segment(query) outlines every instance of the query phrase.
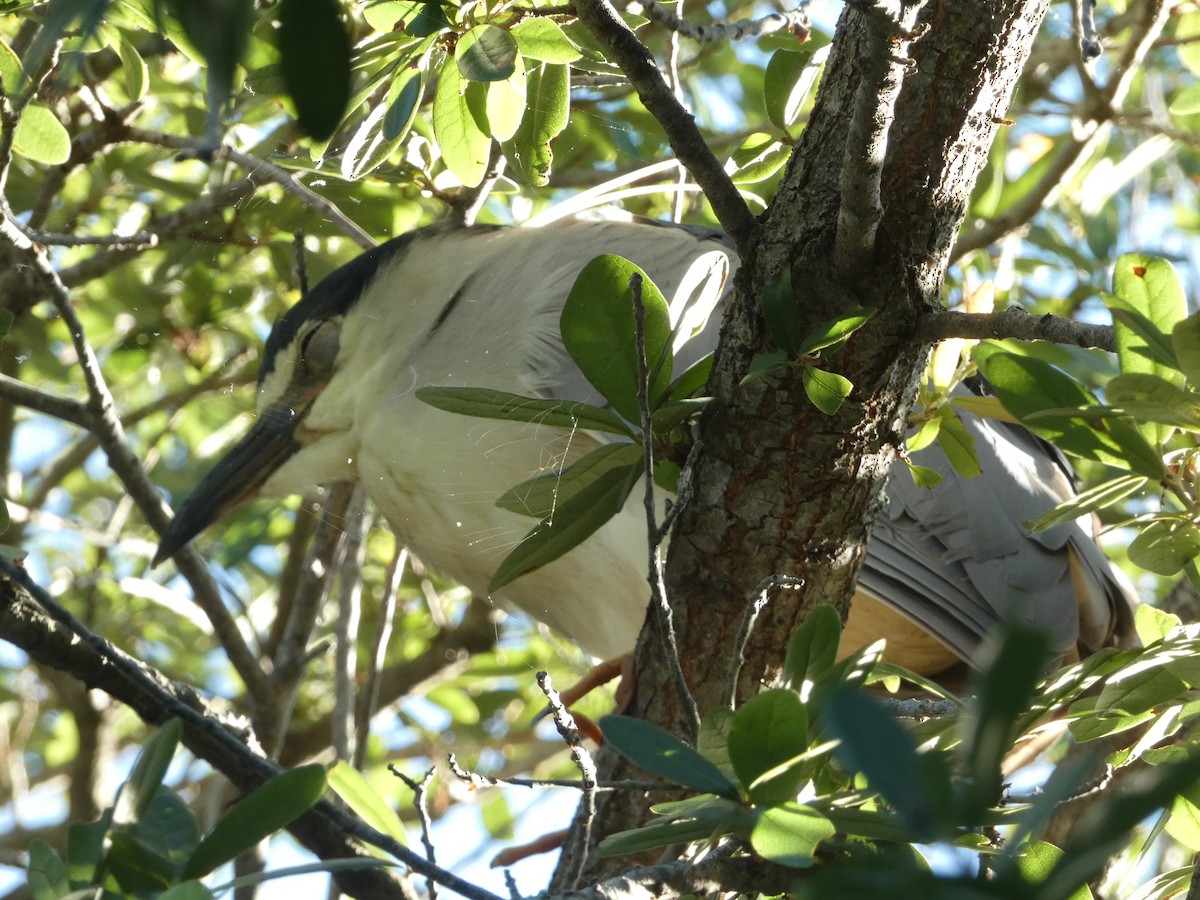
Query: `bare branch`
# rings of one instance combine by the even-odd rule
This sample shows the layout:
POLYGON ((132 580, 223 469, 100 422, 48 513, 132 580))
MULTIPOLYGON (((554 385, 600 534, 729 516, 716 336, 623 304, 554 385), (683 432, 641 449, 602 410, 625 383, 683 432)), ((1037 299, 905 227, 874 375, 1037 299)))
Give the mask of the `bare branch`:
POLYGON ((669 142, 679 160, 685 165, 705 194, 721 224, 741 251, 745 252, 753 235, 759 226, 734 184, 703 138, 691 114, 679 104, 664 79, 649 51, 616 13, 609 0, 573 0, 572 6, 579 19, 589 27, 604 48, 606 56, 618 64, 634 86, 642 102, 666 133, 669 142))
MULTIPOLYGON (((596 815, 596 798, 597 774, 595 763, 583 745, 573 718, 552 686, 549 674, 544 671, 537 673, 537 682, 547 699, 557 730, 568 746, 573 760, 580 771, 582 782, 582 794, 580 804, 576 811, 574 828, 581 830, 585 844, 589 842, 590 826, 596 815)), ((587 859, 582 855, 578 855, 565 864, 569 867, 563 877, 563 882, 570 888, 575 887, 587 859)))
POLYGON ((1019 307, 1011 307, 999 313, 970 314, 954 311, 943 311, 932 314, 921 320, 915 334, 917 340, 931 343, 950 338, 986 339, 1009 338, 1031 341, 1039 340, 1105 350, 1109 352, 1116 352, 1112 326, 1081 322, 1049 314, 1036 316, 1019 307))
POLYGON ((691 22, 678 15, 673 9, 663 6, 656 0, 640 0, 640 5, 646 17, 672 31, 699 42, 731 42, 786 30, 802 39, 808 36, 811 24, 806 11, 812 0, 801 0, 796 9, 787 12, 773 13, 758 19, 746 19, 725 23, 700 24, 691 22))
MULTIPOLYGON (((20 567, 0 555, 0 634, 38 661, 81 680, 90 688, 99 689, 128 706, 147 723, 157 725, 175 716, 183 722, 185 745, 220 771, 238 788, 247 792, 280 773, 281 769, 246 744, 245 726, 220 716, 189 688, 176 685, 151 666, 127 656, 90 631, 68 613, 20 567)), ((471 900, 498 900, 502 898, 434 865, 404 845, 370 827, 326 801, 321 801, 287 828, 314 853, 324 859, 363 856, 351 838, 380 848, 420 875, 433 880, 471 900)), ((335 876, 352 895, 362 898, 390 898, 410 895, 388 870, 339 871, 335 876)))

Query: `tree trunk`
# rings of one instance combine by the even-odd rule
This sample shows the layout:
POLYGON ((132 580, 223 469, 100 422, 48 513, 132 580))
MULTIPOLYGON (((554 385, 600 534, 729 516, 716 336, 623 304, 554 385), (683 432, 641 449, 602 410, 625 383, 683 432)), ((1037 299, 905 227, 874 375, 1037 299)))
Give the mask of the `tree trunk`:
MULTIPOLYGON (((774 573, 803 577, 801 590, 776 592, 760 616, 747 647, 736 694, 743 699, 776 676, 788 637, 817 604, 832 603, 845 614, 891 463, 899 448, 928 349, 911 339, 920 315, 938 306, 949 253, 1049 0, 931 0, 892 11, 917 27, 888 32, 877 4, 861 9, 848 5, 839 23, 815 108, 740 274, 736 300, 729 308, 710 386, 714 399, 701 422, 702 451, 691 502, 676 524, 667 567, 667 583, 684 674, 701 712, 725 701, 733 642, 757 584, 774 573), (839 352, 819 362, 854 382, 853 392, 835 416, 818 411, 805 395, 799 368, 793 366, 746 385, 741 384, 754 355, 777 349, 757 309, 763 288, 778 282, 788 266, 804 333, 853 306, 875 307, 879 313, 839 352), (865 127, 886 135, 875 237, 853 265, 838 264, 850 233, 838 238, 845 165, 863 167, 864 100, 875 100, 865 127), (902 79, 891 118, 885 101, 902 79)), ((690 731, 653 628, 644 629, 636 657, 637 693, 629 712, 682 735, 690 731)), ((594 844, 601 836, 639 824, 652 797, 604 793, 586 851, 578 827, 564 849, 566 855, 589 852, 585 878, 613 870, 594 861, 594 844)), ((636 776, 606 750, 601 758, 601 778, 636 776)))

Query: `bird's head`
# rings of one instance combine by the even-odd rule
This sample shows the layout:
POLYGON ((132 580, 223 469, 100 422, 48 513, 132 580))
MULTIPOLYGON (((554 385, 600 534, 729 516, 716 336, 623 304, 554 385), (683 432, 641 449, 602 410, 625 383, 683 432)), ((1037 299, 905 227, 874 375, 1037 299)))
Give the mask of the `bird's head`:
POLYGON ((349 439, 347 414, 357 390, 350 375, 331 385, 341 366, 343 324, 383 265, 407 244, 400 238, 364 254, 324 279, 278 320, 266 342, 258 382, 257 420, 249 432, 210 470, 179 509, 163 536, 152 565, 172 557, 205 529, 245 503, 259 496, 284 496, 347 477, 354 451, 345 445, 349 439))

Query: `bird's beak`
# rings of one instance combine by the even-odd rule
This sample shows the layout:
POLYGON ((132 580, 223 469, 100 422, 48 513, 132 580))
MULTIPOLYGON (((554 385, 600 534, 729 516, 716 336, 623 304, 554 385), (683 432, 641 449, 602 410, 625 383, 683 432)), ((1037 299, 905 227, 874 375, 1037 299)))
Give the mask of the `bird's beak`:
POLYGON ((160 545, 152 563, 152 567, 172 557, 203 530, 244 503, 254 498, 266 480, 301 447, 295 438, 295 429, 300 417, 294 408, 282 403, 266 408, 251 430, 203 479, 183 504, 162 536, 160 545))

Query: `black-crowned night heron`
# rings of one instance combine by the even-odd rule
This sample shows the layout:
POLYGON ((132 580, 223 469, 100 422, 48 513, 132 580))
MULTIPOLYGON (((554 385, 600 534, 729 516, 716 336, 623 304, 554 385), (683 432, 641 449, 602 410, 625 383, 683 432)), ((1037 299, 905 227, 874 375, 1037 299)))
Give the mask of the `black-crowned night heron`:
MULTIPOLYGON (((605 439, 588 432, 468 417, 430 407, 415 397, 422 385, 484 387, 525 395, 594 401, 598 398, 564 351, 557 324, 564 301, 581 267, 602 252, 624 256, 644 269, 668 297, 694 294, 684 283, 698 258, 717 252, 738 264, 730 249, 711 232, 649 223, 574 220, 545 228, 433 228, 413 232, 369 251, 327 277, 280 319, 267 341, 259 375, 258 421, 187 500, 163 538, 157 559, 168 558, 214 520, 253 496, 286 496, 334 481, 359 481, 399 536, 423 561, 482 596, 498 564, 535 521, 497 507, 495 500, 519 482, 575 461, 605 439)), ((888 502, 869 545, 842 648, 850 650, 880 636, 888 638, 890 659, 930 675, 973 656, 987 632, 1014 610, 1048 629, 1061 649, 1085 654, 1128 638, 1132 596, 1081 520, 1032 536, 1022 526, 1074 492, 1069 470, 1050 448, 1022 429, 965 415, 984 474, 968 480, 951 469, 938 450, 916 454, 916 462, 939 470, 945 479, 936 489, 918 489, 903 472, 888 483, 888 502)), ((569 554, 508 584, 497 596, 571 638, 595 656, 611 658, 632 650, 647 603, 645 519, 637 490, 622 512, 569 554)), ((693 358, 715 347, 718 314, 690 345, 693 358)))

